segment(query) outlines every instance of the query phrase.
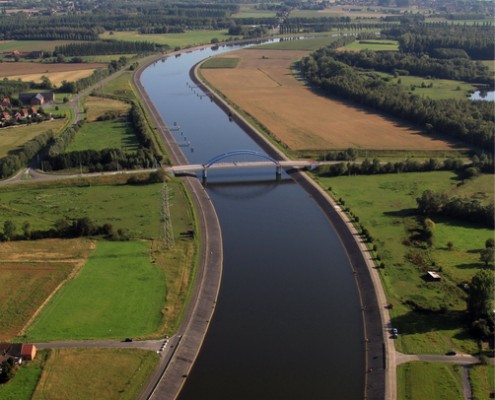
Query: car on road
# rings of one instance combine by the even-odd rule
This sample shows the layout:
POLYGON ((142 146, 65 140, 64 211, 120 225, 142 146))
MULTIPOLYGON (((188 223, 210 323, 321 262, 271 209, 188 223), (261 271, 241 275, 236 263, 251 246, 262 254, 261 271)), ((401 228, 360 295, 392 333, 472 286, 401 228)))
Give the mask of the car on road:
POLYGON ((447 352, 446 355, 451 356, 455 356, 457 353, 453 350, 451 350, 447 352))
POLYGON ((131 338, 126 338, 125 337, 124 342, 133 342, 133 339, 131 338))

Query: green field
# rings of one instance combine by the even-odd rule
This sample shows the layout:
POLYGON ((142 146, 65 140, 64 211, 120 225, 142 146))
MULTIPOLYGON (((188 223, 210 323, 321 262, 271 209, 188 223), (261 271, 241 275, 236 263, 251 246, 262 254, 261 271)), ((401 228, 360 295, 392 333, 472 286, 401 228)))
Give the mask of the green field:
POLYGON ((11 151, 21 148, 23 144, 32 139, 38 135, 51 129, 56 133, 66 125, 66 119, 55 119, 57 120, 48 121, 36 124, 24 125, 0 129, 0 158, 6 156, 11 151))
POLYGON ((491 398, 491 393, 495 392, 495 369, 493 365, 474 365, 469 370, 469 376, 472 389, 473 400, 478 400, 487 399, 491 398))
POLYGON ((240 4, 240 8, 238 13, 232 15, 232 18, 238 19, 247 18, 276 18, 276 12, 268 10, 262 10, 256 9, 256 5, 250 4, 240 4))
MULTIPOLYGON (((70 40, 56 40, 36 41, 32 40, 24 41, 10 40, 12 41, 0 41, 0 52, 7 52, 16 50, 21 52, 40 51, 54 51, 55 47, 75 42, 70 40)), ((80 43, 83 41, 76 41, 80 43)))
POLYGON ((76 339, 102 339, 146 336, 157 330, 162 322, 163 317, 162 310, 165 304, 165 296, 164 273, 160 268, 152 264, 149 253, 150 243, 146 241, 113 242, 99 241, 79 275, 62 287, 45 307, 26 332, 24 340, 33 342, 40 341, 76 339))
POLYGON ((277 43, 271 43, 258 46, 249 47, 251 49, 258 49, 281 50, 295 50, 312 51, 326 46, 335 41, 335 38, 330 36, 323 36, 314 38, 307 39, 291 38, 287 38, 277 43))
POLYGON ((154 352, 139 350, 109 349, 57 349, 52 350, 46 363, 39 383, 32 398, 34 400, 59 399, 84 400, 90 399, 121 400, 133 400, 139 398, 140 393, 147 379, 157 365, 160 357, 154 352))
POLYGON ((398 41, 390 40, 357 40, 345 46, 344 49, 357 50, 357 51, 362 50, 385 51, 397 51, 399 47, 398 41))
POLYGON ((201 64, 201 68, 209 69, 220 68, 235 68, 238 64, 240 60, 241 59, 237 58, 216 57, 214 58, 210 58, 203 63, 201 64))
POLYGON ((128 71, 130 72, 125 72, 116 78, 106 82, 104 86, 96 90, 95 89, 95 93, 103 96, 111 96, 116 97, 123 100, 133 100, 137 98, 134 88, 132 84, 132 72, 128 71))
POLYGON ((227 30, 196 30, 183 33, 155 34, 140 34, 136 31, 114 32, 111 35, 110 32, 105 32, 99 36, 103 39, 111 39, 129 41, 147 41, 170 46, 171 49, 178 47, 182 48, 211 43, 211 40, 215 38, 221 41, 227 40, 231 38, 227 30))
POLYGON ((38 351, 35 360, 28 362, 24 362, 20 367, 14 378, 6 384, 0 384, 0 400, 31 400, 42 373, 44 364, 49 353, 46 349, 41 351, 38 351))
MULTIPOLYGON (((428 172, 346 177, 318 178, 319 183, 326 188, 331 187, 334 198, 343 198, 347 207, 356 214, 375 239, 377 251, 386 267, 381 274, 388 300, 394 307, 391 312, 394 325, 402 332, 396 343, 399 350, 406 353, 435 353, 442 354, 454 347, 467 352, 477 352, 476 342, 467 336, 462 328, 465 308, 465 294, 457 285, 468 280, 484 265, 479 261, 479 250, 484 248, 485 240, 493 236, 493 230, 463 222, 433 218, 436 225, 434 247, 427 253, 437 268, 441 267, 442 283, 428 282, 422 279, 422 272, 409 259, 417 254, 418 250, 405 244, 412 231, 419 226, 415 216, 416 200, 426 188, 440 192, 459 191, 456 175, 450 172, 428 172), (413 313, 407 305, 408 300, 448 307, 445 313, 413 313), (447 244, 451 240, 454 249, 448 251, 447 244)), ((466 193, 487 190, 488 199, 493 197, 493 176, 482 176, 466 183, 466 193)))
POLYGON ((93 122, 84 124, 81 129, 77 132, 75 139, 67 149, 68 152, 86 150, 101 150, 107 148, 117 148, 126 151, 135 151, 139 148, 137 140, 129 123, 122 119, 93 122))
POLYGON ((398 396, 398 400, 422 400, 426 399, 443 400, 464 400, 459 366, 436 363, 416 362, 399 365, 397 372, 398 396))
POLYGON ((434 100, 453 98, 458 99, 466 99, 470 92, 476 90, 473 85, 461 81, 440 79, 430 79, 414 76, 402 76, 395 78, 390 74, 382 74, 390 79, 389 84, 399 84, 408 90, 412 94, 430 98, 434 100))
MULTIPOLYGON (((0 222, 3 227, 3 221, 11 219, 20 230, 24 221, 29 221, 32 230, 46 230, 52 227, 55 221, 63 217, 76 218, 89 217, 96 223, 100 225, 107 223, 112 224, 115 230, 120 228, 128 230, 130 235, 137 238, 157 238, 160 231, 160 184, 131 186, 132 185, 91 185, 87 183, 83 186, 64 187, 51 186, 35 188, 30 185, 22 187, 0 187, 0 195, 2 202, 0 209, 0 222)), ((183 207, 180 202, 176 207, 183 207)))
POLYGON ((136 54, 113 54, 111 55, 102 55, 84 56, 80 56, 80 58, 89 63, 108 63, 112 61, 113 60, 118 60, 122 57, 125 57, 129 59, 136 56, 136 54))

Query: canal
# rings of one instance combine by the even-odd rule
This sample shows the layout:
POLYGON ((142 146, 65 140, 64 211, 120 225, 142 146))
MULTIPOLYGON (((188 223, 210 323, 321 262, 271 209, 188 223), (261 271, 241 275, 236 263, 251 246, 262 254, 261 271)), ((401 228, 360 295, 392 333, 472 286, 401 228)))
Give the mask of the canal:
MULTIPOLYGON (((280 182, 275 182, 275 168, 249 170, 209 171, 207 189, 220 219, 224 249, 224 262, 221 288, 214 316, 200 353, 180 396, 183 400, 206 399, 226 400, 241 399, 362 399, 364 391, 365 351, 363 341, 363 325, 356 283, 345 251, 333 227, 311 196, 284 174, 280 182)), ((192 163, 203 163, 220 154, 239 149, 262 151, 249 136, 228 118, 189 78, 189 69, 200 60, 235 48, 221 47, 217 50, 208 49, 185 53, 178 57, 169 57, 148 67, 141 76, 141 82, 188 159, 192 163)))

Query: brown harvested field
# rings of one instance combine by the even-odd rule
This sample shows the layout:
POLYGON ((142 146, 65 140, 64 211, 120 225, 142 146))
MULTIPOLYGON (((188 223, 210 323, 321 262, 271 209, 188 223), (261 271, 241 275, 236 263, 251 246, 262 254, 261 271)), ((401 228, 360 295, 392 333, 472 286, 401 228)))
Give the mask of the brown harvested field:
POLYGON ((461 144, 426 135, 416 128, 396 120, 354 106, 346 102, 318 95, 306 87, 292 75, 290 67, 292 63, 308 53, 304 51, 286 51, 276 50, 247 49, 229 53, 228 57, 237 57, 241 60, 236 68, 224 69, 202 69, 201 72, 211 85, 217 88, 233 102, 252 116, 293 150, 354 148, 384 150, 450 150, 464 148, 461 144))
POLYGON ((98 63, 53 63, 10 62, 6 63, 0 63, 0 79, 7 77, 12 80, 20 79, 23 81, 31 81, 40 82, 42 76, 48 77, 53 84, 58 85, 64 80, 73 81, 86 77, 92 74, 94 70, 106 67, 106 64, 98 63))
POLYGON ((130 105, 124 102, 112 99, 105 98, 99 97, 90 96, 85 100, 84 105, 87 111, 87 121, 92 122, 101 116, 108 112, 117 112, 120 114, 124 114, 128 112, 130 108, 130 105))
POLYGON ((60 239, 45 239, 47 240, 3 242, 0 245, 0 341, 8 341, 20 333, 23 328, 57 288, 68 278, 76 274, 84 263, 94 246, 92 241, 81 239, 64 240, 60 239))

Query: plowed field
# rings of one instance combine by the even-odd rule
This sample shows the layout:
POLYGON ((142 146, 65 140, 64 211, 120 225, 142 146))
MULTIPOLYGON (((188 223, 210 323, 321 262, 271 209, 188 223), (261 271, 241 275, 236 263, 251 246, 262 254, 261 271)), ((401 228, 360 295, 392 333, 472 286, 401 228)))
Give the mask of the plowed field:
POLYGON ((241 58, 236 68, 224 69, 201 69, 202 73, 208 81, 242 109, 250 114, 293 150, 320 149, 343 149, 351 147, 365 149, 390 150, 446 150, 460 148, 459 144, 425 135, 415 127, 339 100, 318 95, 295 78, 291 71, 291 63, 309 53, 301 51, 257 50, 244 49, 221 56, 241 58))

